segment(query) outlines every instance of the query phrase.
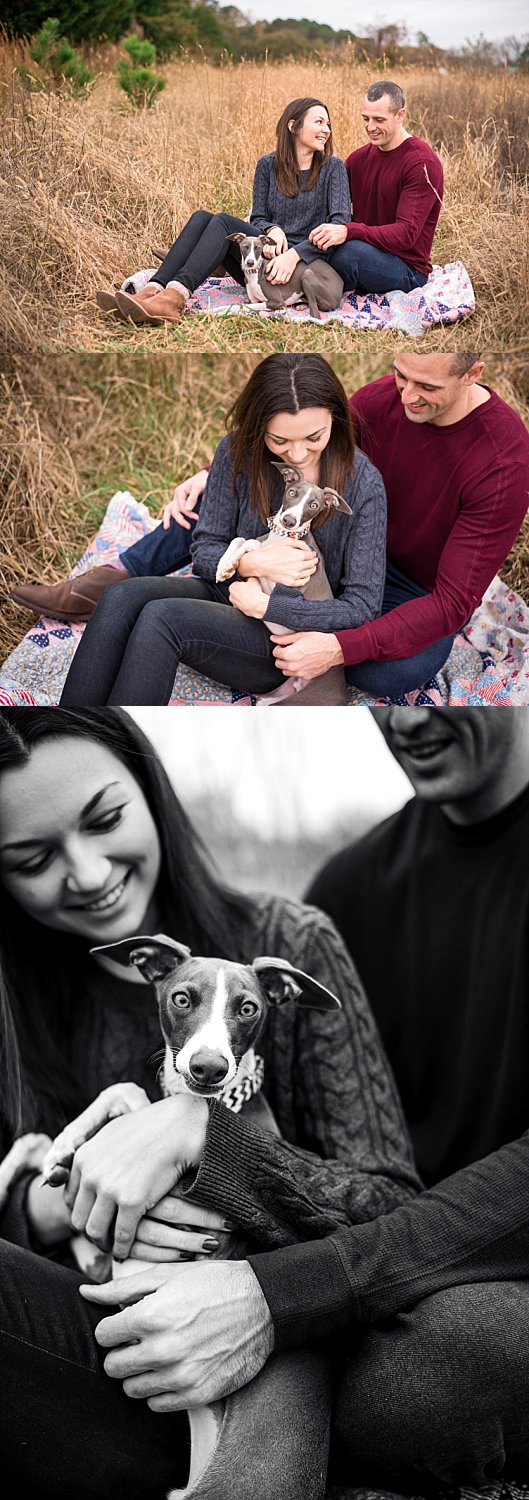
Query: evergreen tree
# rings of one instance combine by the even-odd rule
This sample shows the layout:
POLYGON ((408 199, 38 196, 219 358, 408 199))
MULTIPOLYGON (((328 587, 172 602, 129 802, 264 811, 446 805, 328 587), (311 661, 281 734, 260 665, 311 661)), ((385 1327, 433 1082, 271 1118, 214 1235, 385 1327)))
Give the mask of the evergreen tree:
POLYGON ((22 37, 34 36, 50 16, 50 8, 59 23, 61 33, 73 41, 102 39, 117 40, 129 26, 136 9, 136 0, 2 0, 2 22, 11 34, 22 37))

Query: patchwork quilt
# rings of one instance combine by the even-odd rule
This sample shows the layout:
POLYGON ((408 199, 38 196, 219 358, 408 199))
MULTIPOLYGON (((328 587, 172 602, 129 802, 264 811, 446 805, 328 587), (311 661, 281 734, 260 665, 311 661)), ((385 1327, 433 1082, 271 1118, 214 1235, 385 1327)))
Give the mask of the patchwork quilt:
MULTIPOLYGON (((346 294, 338 308, 321 314, 320 323, 339 322, 348 328, 395 329, 414 337, 421 336, 431 326, 454 323, 469 317, 475 311, 475 297, 470 277, 463 263, 459 259, 444 266, 435 265, 425 287, 406 293, 398 291, 381 294, 358 295, 353 293, 346 294)), ((316 322, 305 305, 273 311, 251 304, 244 289, 229 276, 207 279, 188 300, 186 313, 204 313, 227 316, 248 316, 285 319, 295 322, 316 322)), ((123 283, 121 290, 140 291, 155 273, 155 267, 135 273, 123 283)))

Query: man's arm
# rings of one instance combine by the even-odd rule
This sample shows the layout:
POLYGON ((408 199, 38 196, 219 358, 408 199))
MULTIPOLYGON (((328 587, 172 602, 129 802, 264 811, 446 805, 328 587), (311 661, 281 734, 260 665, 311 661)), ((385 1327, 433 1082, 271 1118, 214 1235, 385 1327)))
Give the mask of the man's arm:
POLYGON ((398 606, 377 620, 350 631, 336 633, 346 665, 369 660, 396 660, 409 657, 462 628, 478 605, 498 569, 505 560, 522 524, 527 502, 527 473, 523 476, 519 463, 510 470, 508 457, 504 454, 497 465, 473 484, 471 495, 463 498, 462 508, 440 556, 435 586, 431 593, 398 606))
POLYGON ((260 1283, 273 1318, 276 1350, 289 1348, 318 1336, 330 1335, 352 1322, 373 1323, 404 1310, 423 1298, 453 1285, 529 1278, 529 1134, 476 1163, 472 1164, 388 1215, 352 1228, 338 1228, 330 1237, 248 1257, 260 1283))
POLYGON ((382 250, 400 257, 405 260, 416 243, 437 199, 441 200, 443 189, 443 176, 441 164, 434 163, 428 170, 424 161, 417 161, 408 167, 398 201, 394 222, 376 226, 354 221, 347 225, 347 239, 360 239, 382 250))

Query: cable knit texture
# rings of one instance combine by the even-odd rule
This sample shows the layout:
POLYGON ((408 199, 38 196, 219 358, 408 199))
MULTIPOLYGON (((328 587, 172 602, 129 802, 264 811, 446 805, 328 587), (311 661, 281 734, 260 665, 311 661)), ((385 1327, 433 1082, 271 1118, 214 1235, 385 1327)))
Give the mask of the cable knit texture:
MULTIPOLYGON (((347 477, 343 495, 354 514, 334 511, 325 525, 316 532, 333 598, 322 600, 306 600, 299 590, 276 583, 264 616, 265 621, 275 621, 289 629, 331 632, 355 627, 378 616, 382 605, 385 571, 386 502, 384 486, 378 471, 361 452, 357 450, 353 474, 347 477)), ((193 573, 214 582, 219 560, 233 538, 241 535, 249 540, 262 536, 265 530, 263 523, 251 505, 248 478, 239 472, 234 489, 229 436, 218 445, 211 467, 191 545, 193 573)), ((274 471, 274 514, 279 508, 285 492, 281 477, 274 471)))
POLYGON ((301 259, 307 263, 322 256, 308 239, 309 232, 322 223, 346 224, 351 215, 351 197, 345 164, 341 158, 333 157, 322 166, 315 184, 308 192, 306 187, 310 174, 309 168, 300 174, 300 190, 294 198, 288 197, 279 190, 275 173, 275 157, 273 153, 262 156, 257 162, 254 179, 252 208, 249 221, 258 234, 275 225, 280 226, 286 235, 289 247, 295 247, 301 259))

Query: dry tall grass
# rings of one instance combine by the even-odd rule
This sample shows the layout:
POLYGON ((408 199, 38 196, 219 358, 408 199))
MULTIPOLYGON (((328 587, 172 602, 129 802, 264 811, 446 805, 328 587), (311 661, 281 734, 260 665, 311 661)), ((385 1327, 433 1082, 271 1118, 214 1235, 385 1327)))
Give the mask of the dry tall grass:
MULTIPOLYGON (((119 353, 102 356, 69 355, 38 360, 19 359, 3 374, 0 395, 0 584, 3 594, 26 579, 56 581, 66 576, 96 530, 113 491, 128 488, 158 514, 177 481, 207 462, 224 431, 225 412, 256 362, 256 355, 245 353, 236 362, 232 356, 139 355, 127 365, 119 353)), ((487 363, 487 379, 518 412, 529 428, 529 363, 518 356, 494 356, 487 363)), ((331 360, 348 392, 386 372, 390 366, 388 354, 336 354, 331 360)), ((502 574, 529 601, 529 521, 519 539, 502 574)), ((16 644, 34 617, 6 602, 0 633, 0 660, 16 644)))
MULTIPOLYGON (((358 108, 370 74, 361 66, 285 62, 271 67, 254 62, 216 67, 185 60, 170 63, 167 87, 153 111, 133 112, 120 95, 113 74, 117 49, 108 48, 97 54, 98 78, 90 98, 83 101, 24 92, 14 70, 25 57, 24 44, 4 43, 0 61, 0 99, 3 166, 1 173, 1 218, 6 249, 0 304, 5 348, 21 350, 196 349, 350 348, 353 341, 364 349, 392 348, 401 336, 271 322, 188 317, 182 326, 142 331, 104 320, 93 301, 97 285, 120 282, 124 275, 151 260, 152 247, 172 241, 191 212, 199 206, 246 214, 256 158, 274 145, 274 124, 287 100, 305 92, 323 95, 331 111, 337 152, 343 155, 364 141, 358 108)), ((477 313, 469 323, 435 332, 436 347, 504 349, 526 339, 529 302, 529 147, 527 143, 529 79, 500 74, 487 76, 403 72, 409 98, 410 125, 440 149, 446 172, 446 196, 433 253, 442 263, 461 256, 470 272, 477 295, 477 313)))

